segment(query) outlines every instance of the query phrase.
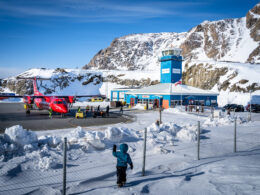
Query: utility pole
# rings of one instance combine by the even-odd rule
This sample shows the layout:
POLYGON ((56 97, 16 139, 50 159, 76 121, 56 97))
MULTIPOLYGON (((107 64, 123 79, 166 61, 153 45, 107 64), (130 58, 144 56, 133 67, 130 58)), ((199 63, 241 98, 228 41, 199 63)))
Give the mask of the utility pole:
POLYGON ((236 152, 236 137, 237 123, 237 119, 235 116, 234 123, 234 152, 236 152))
POLYGON ((198 133, 197 138, 197 142, 198 140, 197 145, 197 160, 200 160, 200 121, 198 121, 198 128, 197 131, 198 131, 197 135, 198 133))
POLYGON ((250 90, 250 110, 249 121, 253 120, 251 118, 251 103, 252 105, 251 100, 252 99, 251 96, 252 90, 250 90))
POLYGON ((104 80, 106 83, 105 82, 106 87, 105 85, 106 90, 105 88, 106 97, 108 100, 108 71, 103 71, 107 74, 104 75, 106 76, 104 80))
POLYGON ((142 172, 142 176, 146 175, 145 174, 145 168, 146 154, 146 146, 147 132, 147 128, 145 128, 144 135, 144 141, 143 156, 143 163, 142 172))
POLYGON ((162 107, 160 107, 159 110, 160 118, 159 122, 160 126, 162 122, 162 112, 161 114, 162 110, 162 107))

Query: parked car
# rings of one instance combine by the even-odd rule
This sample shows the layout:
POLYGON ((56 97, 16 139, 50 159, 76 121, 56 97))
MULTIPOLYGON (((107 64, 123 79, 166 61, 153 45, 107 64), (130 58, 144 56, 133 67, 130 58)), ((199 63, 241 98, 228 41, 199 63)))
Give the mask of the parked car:
POLYGON ((232 104, 229 104, 225 105, 222 109, 222 111, 229 110, 230 108, 231 111, 240 112, 244 112, 244 108, 243 105, 232 104))
MULTIPOLYGON (((251 112, 260 112, 260 105, 258 104, 251 104, 251 112)), ((248 104, 246 108, 246 109, 249 113, 250 109, 250 104, 248 104)))
POLYGON ((242 105, 237 105, 236 110, 235 108, 235 112, 244 112, 244 106, 242 105))

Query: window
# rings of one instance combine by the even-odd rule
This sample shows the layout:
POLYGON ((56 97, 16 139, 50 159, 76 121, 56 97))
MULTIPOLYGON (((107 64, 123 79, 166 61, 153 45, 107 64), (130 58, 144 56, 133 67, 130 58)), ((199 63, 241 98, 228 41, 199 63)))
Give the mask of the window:
POLYGON ((113 94, 112 92, 113 100, 117 100, 117 92, 113 92, 113 94))
POLYGON ((199 104, 202 105, 204 105, 204 103, 205 105, 204 100, 199 100, 199 104))
POLYGON ((63 104, 63 101, 55 101, 52 103, 57 104, 63 104))

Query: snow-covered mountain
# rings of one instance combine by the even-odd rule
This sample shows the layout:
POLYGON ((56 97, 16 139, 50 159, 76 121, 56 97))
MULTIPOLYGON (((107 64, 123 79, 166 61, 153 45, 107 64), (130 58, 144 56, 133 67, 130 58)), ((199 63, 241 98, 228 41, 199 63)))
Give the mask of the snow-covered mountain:
POLYGON ((128 70, 159 70, 160 63, 158 59, 161 55, 161 51, 167 48, 176 47, 182 48, 184 60, 183 65, 183 83, 205 89, 216 89, 220 91, 243 92, 247 92, 250 90, 256 91, 260 89, 260 84, 258 76, 252 78, 251 76, 254 71, 259 74, 260 52, 260 3, 246 13, 245 17, 234 19, 228 19, 210 22, 206 21, 193 28, 188 32, 178 33, 159 33, 137 34, 129 35, 115 39, 108 48, 99 51, 89 63, 82 68, 89 69, 128 70), (243 72, 241 67, 249 71, 243 72))
POLYGON ((114 39, 109 47, 99 51, 89 63, 83 68, 90 68, 92 67, 100 69, 139 70, 137 69, 153 70, 160 65, 158 59, 162 50, 172 47, 179 47, 183 49, 183 55, 187 63, 194 59, 197 60, 208 60, 227 61, 256 64, 260 62, 260 4, 258 4, 250 10, 245 17, 234 19, 228 19, 210 22, 211 21, 205 21, 191 29, 189 32, 177 33, 172 32, 166 33, 158 33, 136 34, 126 36, 114 39))
POLYGON ((102 83, 102 72, 86 70, 76 69, 64 69, 59 68, 55 69, 31 69, 16 76, 17 77, 12 77, 2 80, 0 87, 0 91, 5 91, 14 92, 21 95, 27 94, 28 95, 33 94, 33 87, 32 78, 38 78, 37 83, 38 88, 41 93, 52 95, 50 94, 57 95, 96 95, 100 94, 99 88, 101 87, 102 83))

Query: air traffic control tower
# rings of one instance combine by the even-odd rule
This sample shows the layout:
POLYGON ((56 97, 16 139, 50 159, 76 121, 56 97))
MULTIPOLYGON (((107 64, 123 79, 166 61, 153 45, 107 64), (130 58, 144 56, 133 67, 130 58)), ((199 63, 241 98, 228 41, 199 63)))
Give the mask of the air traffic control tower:
POLYGON ((181 52, 182 50, 178 48, 171 48, 173 49, 169 49, 162 51, 162 56, 160 59, 161 64, 160 75, 161 77, 160 82, 163 83, 173 83, 177 82, 181 79, 182 75, 182 59, 181 52))

